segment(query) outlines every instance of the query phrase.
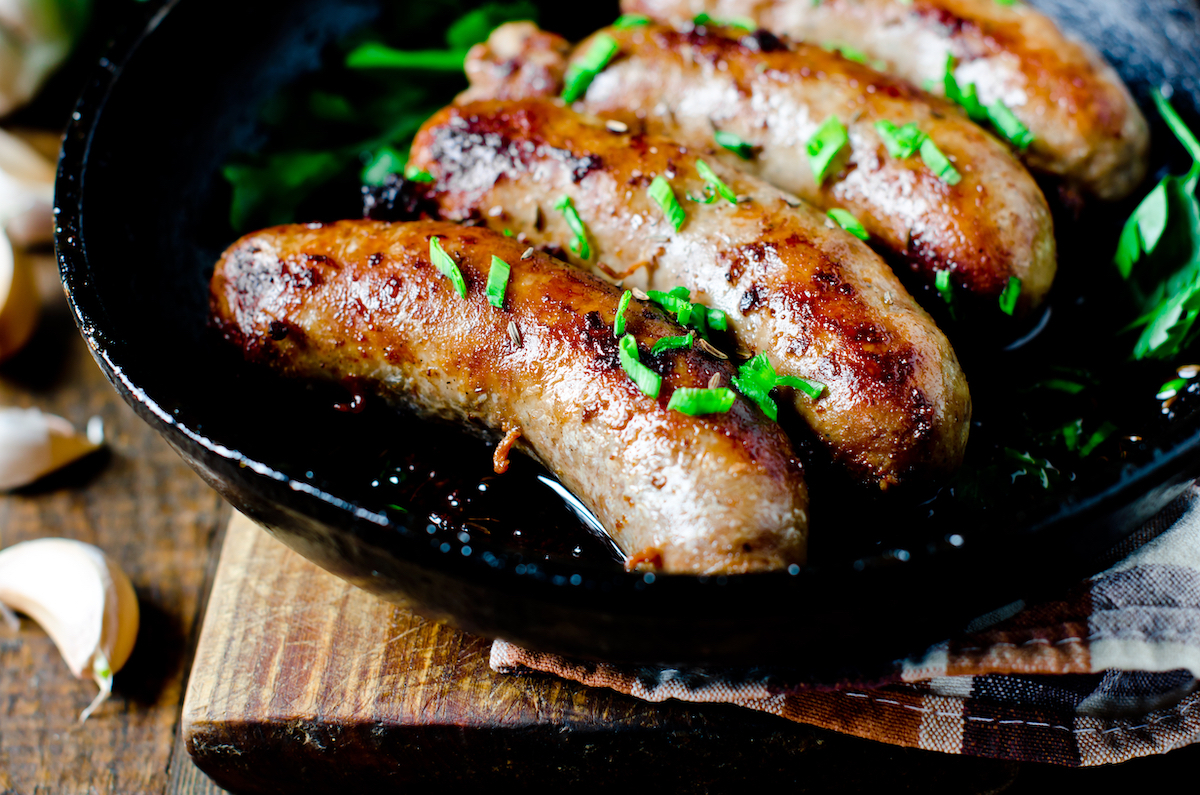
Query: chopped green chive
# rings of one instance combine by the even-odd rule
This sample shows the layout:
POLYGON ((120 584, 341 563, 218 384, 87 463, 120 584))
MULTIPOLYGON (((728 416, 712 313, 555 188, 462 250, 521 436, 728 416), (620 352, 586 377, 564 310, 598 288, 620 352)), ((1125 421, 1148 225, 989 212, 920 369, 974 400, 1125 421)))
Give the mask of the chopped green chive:
POLYGON ((667 311, 675 314, 678 323, 696 328, 703 338, 707 339, 709 328, 724 332, 728 328, 727 316, 722 310, 712 309, 701 303, 693 303, 688 300, 690 293, 686 288, 679 286, 666 293, 652 289, 647 292, 649 299, 667 311))
POLYGON ((938 270, 935 276, 935 286, 949 310, 951 318, 955 319, 956 311, 952 285, 949 270, 938 270))
POLYGON ((946 156, 929 137, 925 137, 920 146, 920 154, 923 161, 938 178, 949 185, 957 185, 961 180, 961 175, 946 156))
POLYGON ((954 74, 955 60, 954 54, 948 51, 943 79, 944 92, 947 99, 963 107, 967 112, 969 117, 975 121, 984 121, 987 117, 987 111, 978 99, 975 83, 968 84, 965 89, 960 87, 954 74))
POLYGON ((826 50, 839 54, 848 60, 858 63, 870 66, 877 71, 887 71, 887 63, 881 60, 875 59, 870 59, 867 54, 863 51, 845 44, 834 42, 827 42, 821 45, 826 50))
POLYGON ((493 255, 491 259, 491 265, 486 286, 486 293, 489 304, 502 309, 511 268, 505 261, 493 255))
POLYGON ((680 229, 686 218, 686 213, 676 198, 669 183, 662 175, 655 177, 648 189, 649 196, 659 205, 667 219, 676 231, 680 229))
POLYGON ((732 389, 722 387, 713 389, 697 388, 678 388, 671 395, 667 408, 692 416, 727 412, 731 409, 736 397, 732 389))
POLYGON ((646 16, 639 14, 623 14, 614 21, 612 27, 619 29, 627 29, 650 25, 650 19, 646 16))
POLYGON ((619 50, 619 45, 611 36, 602 33, 595 36, 589 49, 583 56, 568 67, 564 80, 563 100, 568 103, 572 103, 582 97, 596 75, 604 69, 619 50))
POLYGON ((621 339, 625 334, 626 323, 624 315, 625 311, 629 304, 632 297, 632 291, 626 290, 622 295, 619 301, 614 324, 614 336, 621 339))
POLYGON ((686 335, 667 337, 661 338, 655 343, 651 349, 651 354, 657 355, 667 350, 683 348, 690 348, 694 341, 695 333, 690 333, 686 335))
POLYGON ((810 164, 815 180, 818 185, 822 184, 836 156, 849 141, 846 129, 836 116, 830 116, 816 131, 809 140, 806 146, 810 164))
POLYGON ((909 123, 900 128, 888 120, 880 120, 875 123, 875 128, 891 156, 897 159, 905 159, 917 152, 926 137, 914 123, 909 123))
POLYGON ((825 389, 825 385, 819 382, 809 380, 793 376, 782 376, 776 378, 776 386, 786 386, 791 387, 800 391, 811 399, 819 398, 825 389))
POLYGON ((703 12, 693 17, 693 26, 698 27, 709 25, 741 28, 752 32, 757 28, 757 24, 751 19, 738 17, 733 18, 719 19, 713 18, 708 14, 703 12))
POLYGON ((404 170, 404 177, 411 181, 425 183, 432 183, 435 181, 432 175, 427 171, 423 169, 419 169, 411 165, 407 165, 404 170))
POLYGON ((714 140, 720 146, 728 150, 733 152, 742 159, 749 160, 753 155, 753 145, 740 138, 740 137, 733 133, 718 130, 714 132, 714 140))
POLYGON ((756 403, 767 417, 772 420, 777 420, 778 408, 770 394, 771 390, 779 386, 790 386, 800 390, 810 398, 820 397, 825 388, 823 384, 796 377, 779 377, 765 354, 761 352, 740 366, 737 374, 732 380, 733 386, 745 396, 756 403))
POLYGON ((464 278, 454 259, 443 249, 440 243, 440 238, 435 236, 430 238, 430 258, 436 269, 450 280, 461 298, 465 298, 467 290, 464 278))
POLYGON ((828 215, 844 229, 862 240, 869 240, 869 234, 859 220, 852 213, 840 208, 833 208, 828 211, 828 215))
POLYGON ((569 245, 572 251, 576 253, 582 260, 590 260, 591 252, 586 228, 573 203, 572 199, 564 195, 555 205, 555 209, 563 213, 565 219, 574 236, 569 245))
POLYGON ((638 348, 635 338, 629 333, 620 339, 618 356, 622 368, 643 394, 653 398, 657 398, 661 388, 661 377, 645 365, 640 363, 638 348))
POLYGON ((1080 393, 1086 388, 1085 385, 1069 380, 1057 378, 1050 378, 1039 382, 1034 386, 1074 395, 1080 393))
POLYGON ((1019 297, 1022 283, 1020 277, 1010 277, 1005 288, 999 297, 999 304, 1001 311, 1008 315, 1012 315, 1019 297))
POLYGON ((1022 465, 1021 469, 1012 473, 1013 481, 1017 476, 1033 474, 1037 476, 1043 487, 1047 489, 1050 488, 1049 471, 1058 471, 1048 460, 1035 458, 1026 453, 1022 453, 1011 448, 1004 448, 1006 457, 1022 465))
POLYGON ((997 101, 987 107, 987 116, 997 131, 1020 151, 1024 151, 1034 141, 1034 135, 1001 100, 997 101))
POLYGON ((715 192, 733 204, 737 205, 737 197, 727 184, 722 181, 712 170, 704 160, 697 160, 696 163, 697 172, 715 192))
POLYGON ((1012 6, 1016 4, 1016 0, 993 0, 997 5, 1006 6, 1012 6))

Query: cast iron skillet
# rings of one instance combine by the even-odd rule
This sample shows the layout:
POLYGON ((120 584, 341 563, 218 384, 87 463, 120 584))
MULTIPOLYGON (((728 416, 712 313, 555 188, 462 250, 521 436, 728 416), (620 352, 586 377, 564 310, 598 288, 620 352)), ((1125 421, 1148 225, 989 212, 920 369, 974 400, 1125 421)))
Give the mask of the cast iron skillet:
MULTIPOLYGON (((371 0, 302 0, 288 3, 217 0, 183 0, 150 7, 121 34, 88 81, 65 139, 57 183, 58 253, 62 276, 77 322, 96 359, 118 392, 224 497, 295 549, 331 571, 389 600, 414 602, 426 614, 447 617, 466 630, 552 651, 626 662, 789 664, 822 681, 858 674, 945 637, 984 613, 1067 586, 1100 567, 1105 554, 1180 493, 1200 472, 1200 415, 1176 410, 1138 460, 1064 490, 1061 504, 1035 510, 1014 509, 997 522, 960 522, 951 530, 927 521, 920 503, 861 514, 852 493, 836 495, 813 530, 816 553, 810 566, 790 573, 728 577, 671 577, 624 573, 526 462, 503 480, 486 476, 489 447, 450 430, 396 417, 375 404, 356 416, 329 409, 336 397, 244 367, 206 328, 206 283, 219 252, 235 238, 227 220, 229 194, 219 169, 232 152, 260 144, 255 120, 264 98, 318 65, 323 46, 379 13, 371 0), (388 507, 375 490, 388 477, 411 479, 407 512, 388 507)), ((1196 6, 1183 0, 1037 3, 1106 52, 1144 101, 1147 87, 1170 79, 1189 122, 1200 94, 1196 6)), ((543 25, 576 37, 616 16, 615 2, 571 19, 559 4, 544 3, 543 25)), ((1177 151, 1158 126, 1159 153, 1177 151)), ((1151 373, 1139 387, 1153 393, 1161 374, 1151 373)), ((814 505, 837 494, 813 489, 814 505)))

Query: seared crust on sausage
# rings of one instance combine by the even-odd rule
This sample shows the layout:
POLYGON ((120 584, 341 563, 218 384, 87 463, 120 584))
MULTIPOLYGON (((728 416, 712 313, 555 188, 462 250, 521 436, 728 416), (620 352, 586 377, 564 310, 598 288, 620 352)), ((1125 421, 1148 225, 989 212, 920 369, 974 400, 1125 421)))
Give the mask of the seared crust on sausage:
POLYGON ((971 397, 951 345, 873 250, 814 210, 768 184, 711 160, 710 166, 743 201, 705 204, 684 199, 705 192, 694 154, 664 137, 616 133, 597 119, 581 116, 546 99, 515 102, 482 102, 444 109, 428 121, 413 141, 412 163, 435 177, 429 195, 448 219, 474 219, 524 235, 532 242, 567 247, 574 235, 556 204, 569 196, 586 226, 591 258, 570 255, 573 264, 594 268, 631 286, 667 291, 681 285, 693 291, 692 299, 724 310, 739 341, 751 350, 766 352, 779 373, 819 381, 827 392, 815 401, 796 393, 794 404, 835 457, 860 479, 885 485, 944 474, 961 463, 969 426, 971 397), (662 174, 688 213, 677 231, 647 194, 647 186, 662 174))
POLYGON ((1116 72, 1092 47, 1065 36, 1050 19, 1025 3, 1004 4, 990 0, 824 0, 818 4, 806 0, 622 0, 622 8, 680 26, 689 25, 696 14, 706 12, 715 19, 746 18, 773 33, 816 44, 843 43, 885 63, 886 70, 919 86, 932 82, 933 90, 940 93, 948 53, 956 58, 955 77, 961 86, 974 83, 985 106, 1001 99, 1036 136, 1021 158, 1030 168, 1058 176, 1087 193, 1109 201, 1125 197, 1139 185, 1147 169, 1149 138, 1147 122, 1116 72))
MULTIPOLYGON (((623 122, 633 129, 664 135, 762 178, 823 209, 841 207, 856 216, 876 242, 932 285, 944 270, 955 287, 989 299, 998 298, 1014 276, 1022 281, 1017 310, 1023 313, 1040 303, 1050 286, 1057 266, 1051 213, 1038 185, 1004 145, 967 119, 959 108, 895 79, 815 46, 786 46, 771 37, 730 37, 705 27, 683 32, 659 24, 606 31, 620 45, 620 53, 594 78, 578 108, 623 122), (954 186, 939 178, 918 154, 901 160, 890 156, 875 125, 880 121, 916 125, 952 160, 962 179, 954 186), (816 184, 805 146, 821 124, 835 115, 848 129, 849 142, 822 183, 816 184), (715 146, 713 135, 716 130, 735 134, 757 149, 748 161, 715 146)), ((504 96, 517 96, 520 86, 516 79, 505 84, 504 96)), ((592 47, 591 38, 575 48, 575 60, 592 47)))
POLYGON ((671 350, 656 356, 647 351, 657 339, 685 333, 654 307, 634 300, 625 312, 627 330, 638 339, 642 361, 664 377, 659 398, 644 396, 620 366, 613 328, 620 290, 538 252, 522 259, 526 246, 489 230, 436 222, 343 221, 334 224, 280 226, 245 236, 224 252, 211 281, 211 312, 216 325, 254 361, 270 365, 287 376, 367 384, 389 402, 425 416, 468 425, 496 438, 520 430, 519 447, 542 462, 594 512, 626 555, 659 560, 665 572, 726 573, 779 569, 805 560, 807 496, 799 462, 781 429, 741 396, 727 413, 692 417, 666 408, 674 389, 730 383, 732 367, 695 349, 671 350), (464 299, 430 261, 430 238, 436 236, 459 267, 467 288, 464 299), (489 304, 484 292, 493 254, 512 266, 502 309, 489 304))

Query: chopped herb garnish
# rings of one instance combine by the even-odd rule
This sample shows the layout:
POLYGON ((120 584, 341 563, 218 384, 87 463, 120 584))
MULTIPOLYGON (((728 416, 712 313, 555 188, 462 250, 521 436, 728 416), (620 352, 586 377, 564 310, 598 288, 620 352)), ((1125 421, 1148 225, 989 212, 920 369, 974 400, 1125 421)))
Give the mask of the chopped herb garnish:
POLYGON ((676 198, 669 183, 662 175, 655 177, 648 189, 649 196, 659 205, 667 219, 676 231, 680 229, 686 218, 686 213, 676 198))
POLYGON ((625 336, 626 323, 624 315, 632 297, 632 292, 627 290, 622 295, 619 302, 614 323, 614 336, 618 338, 625 336))
POLYGON ((852 213, 840 208, 833 208, 828 211, 828 215, 844 229, 862 240, 869 240, 869 234, 859 220, 852 213))
POLYGON ((562 99, 568 103, 572 103, 582 97, 597 74, 603 70, 620 49, 615 39, 603 32, 595 36, 591 45, 586 53, 568 67, 564 80, 562 99))
POLYGON ((642 393, 653 398, 657 398, 661 388, 661 377, 645 365, 640 363, 637 342, 631 334, 627 334, 620 340, 618 353, 621 366, 642 393))
POLYGON ((925 137, 920 146, 920 154, 923 161, 939 179, 952 186, 958 184, 961 180, 961 174, 957 171, 952 163, 930 138, 925 137))
POLYGON ((952 319, 956 319, 956 310, 953 289, 951 282, 949 270, 938 270, 935 276, 935 287, 948 308, 952 319))
POLYGON ((809 160, 815 180, 818 186, 823 183, 836 156, 849 141, 846 129, 835 115, 826 119, 809 140, 806 147, 809 160))
POLYGON ((987 107, 987 116, 996 130, 1003 138, 1011 143, 1020 151, 1025 151, 1034 139, 1034 135, 1000 99, 987 107))
POLYGON ((692 416, 727 412, 731 409, 736 397, 735 393, 730 388, 720 387, 711 389, 697 388, 678 388, 671 395, 667 408, 692 416))
POLYGON ((645 26, 649 24, 651 20, 646 16, 639 14, 621 14, 614 22, 611 26, 617 29, 627 29, 645 26))
POLYGON ((848 60, 858 63, 870 66, 877 71, 887 71, 887 63, 881 60, 875 59, 870 59, 867 54, 863 51, 845 44, 834 42, 827 42, 821 45, 826 50, 837 53, 848 60))
POLYGON ((708 25, 742 28, 749 31, 753 31, 757 28, 757 24, 752 20, 748 18, 735 18, 717 19, 710 16, 709 14, 703 12, 693 17, 693 27, 700 27, 708 25))
POLYGON ((574 236, 569 245, 571 250, 584 260, 590 259, 591 253, 586 227, 576 209, 571 198, 564 195, 555 205, 555 209, 563 213, 565 219, 574 236))
POLYGON ((647 293, 648 299, 660 305, 663 309, 676 315, 676 319, 680 324, 695 327, 702 337, 707 339, 709 328, 722 331, 727 330, 727 316, 722 310, 712 309, 701 303, 693 303, 688 300, 690 293, 685 287, 674 287, 670 292, 652 290, 647 293))
POLYGON ((1002 312, 1011 316, 1015 309, 1020 294, 1022 282, 1020 278, 1015 276, 1009 278, 1005 288, 999 297, 999 306, 1002 312))
POLYGON ((905 159, 917 152, 926 137, 914 123, 909 123, 899 127, 889 120, 880 120, 875 123, 875 128, 891 156, 897 159, 905 159))
POLYGON ((712 170, 704 160, 697 160, 696 163, 697 172, 706 182, 712 191, 724 198, 731 203, 737 205, 737 196, 712 170))
POLYGON ((695 338, 695 333, 690 333, 686 335, 666 337, 660 339, 651 347, 651 354, 656 355, 668 350, 683 348, 691 348, 695 338))
POLYGON ((717 144, 726 149, 733 152, 742 159, 748 160, 752 158, 753 154, 754 146, 733 133, 718 130, 714 132, 714 139, 717 144))
POLYGON ((1038 382, 1033 386, 1052 390, 1064 392, 1068 394, 1077 394, 1083 391, 1086 387, 1085 385, 1065 379, 1055 378, 1050 378, 1038 382))
POLYGON ((502 308, 511 269, 505 261, 493 255, 491 259, 491 265, 486 286, 486 293, 489 303, 498 308, 502 308))
POLYGON ((1134 359, 1172 357, 1192 344, 1198 333, 1192 328, 1200 314, 1200 204, 1195 195, 1200 178, 1200 144, 1160 91, 1154 89, 1151 94, 1160 113, 1177 138, 1192 157, 1192 165, 1184 175, 1166 175, 1141 202, 1124 226, 1114 260, 1123 277, 1131 279, 1134 264, 1147 260, 1130 284, 1136 307, 1142 315, 1127 328, 1143 327, 1133 349, 1134 359))
POLYGON ((430 238, 430 254, 431 262, 440 273, 449 278, 460 297, 466 298, 466 284, 460 269, 454 260, 442 247, 439 238, 435 236, 430 238))
POLYGON ((435 181, 433 176, 427 171, 423 169, 419 169, 414 166, 410 165, 405 167, 404 172, 404 177, 411 181, 423 183, 432 183, 435 181))
POLYGON ((769 419, 777 420, 778 408, 770 394, 773 389, 780 386, 788 386, 798 389, 812 399, 819 397, 825 389, 824 385, 817 382, 792 376, 784 377, 778 376, 765 353, 761 352, 741 365, 737 373, 732 380, 732 385, 745 396, 755 402, 769 419))
POLYGON ((943 79, 944 92, 947 99, 961 106, 965 109, 972 120, 979 122, 987 119, 987 110, 978 99, 977 90, 975 84, 970 82, 965 89, 960 87, 954 74, 955 58, 953 54, 948 51, 943 79))

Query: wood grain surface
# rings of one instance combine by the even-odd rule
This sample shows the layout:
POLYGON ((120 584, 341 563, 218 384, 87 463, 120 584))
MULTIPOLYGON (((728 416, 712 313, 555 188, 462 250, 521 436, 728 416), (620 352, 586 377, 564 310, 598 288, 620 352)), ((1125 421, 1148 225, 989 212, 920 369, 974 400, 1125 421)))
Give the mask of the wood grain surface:
POLYGON ((121 401, 93 362, 67 311, 52 254, 40 256, 37 271, 46 307, 38 332, 27 348, 0 367, 0 406, 35 406, 82 425, 93 415, 104 419, 109 448, 22 490, 0 495, 0 548, 27 539, 58 536, 82 540, 99 546, 129 574, 137 592, 142 618, 137 644, 127 666, 116 675, 114 697, 82 725, 77 716, 95 695, 95 684, 74 678, 46 634, 26 618, 16 634, 0 627, 0 791, 20 793, 160 793, 166 790, 185 673, 215 540, 230 510, 141 419, 121 401))

